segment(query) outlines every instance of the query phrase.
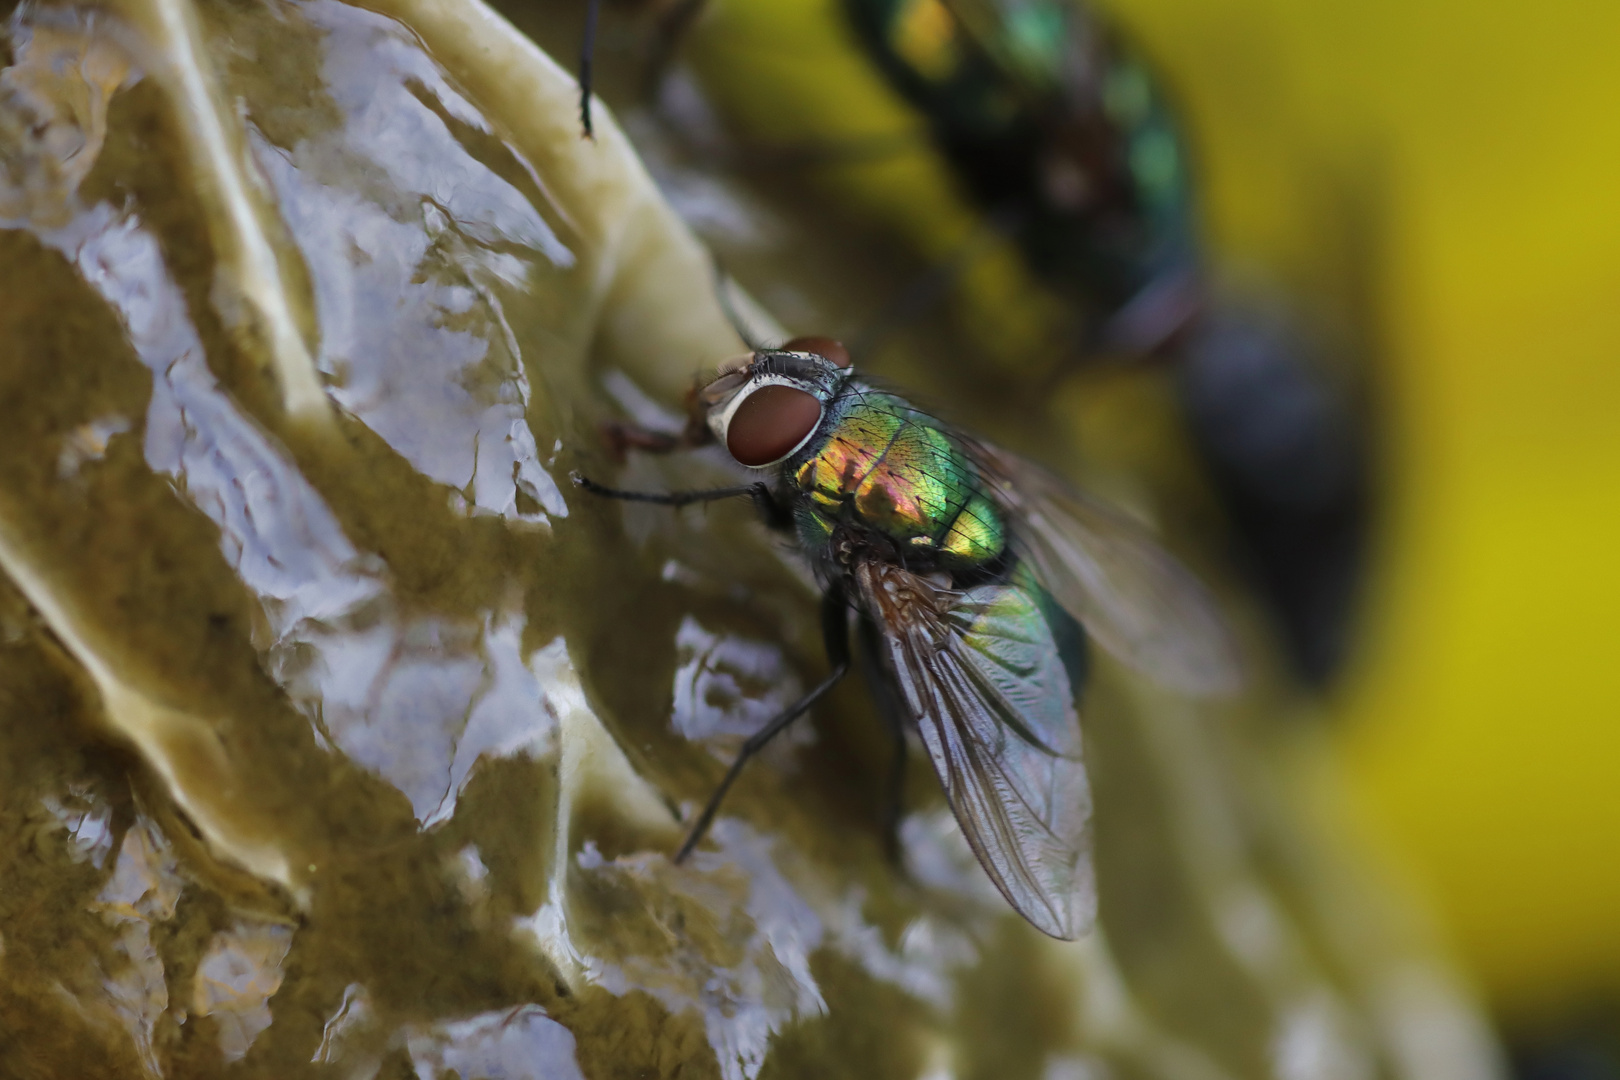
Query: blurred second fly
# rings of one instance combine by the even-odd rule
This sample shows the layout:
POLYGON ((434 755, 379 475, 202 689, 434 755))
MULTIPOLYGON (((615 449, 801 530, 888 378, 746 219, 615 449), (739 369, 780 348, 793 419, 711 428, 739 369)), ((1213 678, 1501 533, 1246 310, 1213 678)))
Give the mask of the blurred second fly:
MULTIPOLYGON (((1167 105, 1149 70, 1120 37, 1084 5, 1056 0, 844 0, 848 17, 875 62, 893 85, 927 118, 934 142, 974 201, 1002 219, 1037 274, 1083 299, 1095 324, 1104 326, 1131 307, 1152 307, 1133 319, 1162 340, 1187 316, 1194 252, 1186 154, 1167 105)), ((1158 340, 1128 340, 1120 344, 1140 350, 1155 346, 1158 340)))

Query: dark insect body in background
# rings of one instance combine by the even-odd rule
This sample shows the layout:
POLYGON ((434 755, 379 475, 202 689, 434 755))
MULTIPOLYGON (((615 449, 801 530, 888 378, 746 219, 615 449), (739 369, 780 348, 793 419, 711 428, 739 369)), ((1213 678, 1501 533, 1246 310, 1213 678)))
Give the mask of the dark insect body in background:
POLYGON ((1014 238, 1039 276, 1077 289, 1100 322, 1110 319, 1146 289, 1172 279, 1192 265, 1194 249, 1187 159, 1170 110, 1148 69, 1109 28, 1076 3, 1002 0, 843 0, 847 16, 872 59, 892 84, 927 120, 934 142, 973 201, 992 212, 1004 212, 1014 238))
POLYGON ((1299 361, 1303 346, 1285 325, 1263 317, 1215 310, 1204 317, 1180 353, 1175 377, 1189 430, 1235 536, 1234 558, 1267 603, 1295 672, 1313 687, 1328 686, 1346 659, 1366 558, 1372 499, 1368 436, 1350 401, 1319 371, 1299 361))
POLYGON ((819 685, 752 735, 691 827, 676 859, 683 858, 703 836, 725 793, 748 759, 828 691, 850 668, 849 611, 858 616, 862 657, 876 676, 898 745, 889 836, 897 823, 908 728, 918 732, 968 844, 1008 902, 1042 932, 1069 940, 1085 932, 1094 917, 1089 786, 1083 764, 1078 705, 1087 680, 1087 640, 1155 679, 1192 694, 1235 689, 1239 665, 1223 621, 1200 584, 1137 528, 1026 461, 965 436, 851 371, 843 346, 825 339, 798 339, 723 371, 694 397, 694 424, 685 438, 614 438, 620 444, 667 451, 716 437, 739 464, 766 471, 769 481, 705 491, 658 493, 617 491, 576 476, 576 483, 601 496, 675 506, 747 496, 771 526, 793 537, 823 586, 823 628, 831 672, 819 685))

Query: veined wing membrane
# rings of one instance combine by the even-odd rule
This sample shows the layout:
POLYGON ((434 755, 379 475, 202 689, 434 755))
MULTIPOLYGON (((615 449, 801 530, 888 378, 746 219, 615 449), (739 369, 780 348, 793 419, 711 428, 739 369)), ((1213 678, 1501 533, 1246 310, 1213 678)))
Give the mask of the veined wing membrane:
POLYGON ((1233 637, 1212 596, 1190 572, 1161 548, 1142 527, 1078 491, 1053 474, 1019 456, 981 443, 971 447, 1000 503, 1015 516, 1014 535, 1026 560, 1034 567, 1041 583, 1106 651, 1133 668, 1172 688, 1200 696, 1235 692, 1242 684, 1241 667, 1233 637))
POLYGON ((980 586, 963 591, 944 590, 892 564, 869 561, 857 565, 855 577, 863 608, 880 626, 880 651, 902 705, 920 733, 959 824, 978 860, 1012 906, 1044 933, 1072 940, 1086 932, 1095 918, 1096 897, 1091 861, 1091 796, 1083 764, 1075 692, 1056 637, 1033 582, 980 586))

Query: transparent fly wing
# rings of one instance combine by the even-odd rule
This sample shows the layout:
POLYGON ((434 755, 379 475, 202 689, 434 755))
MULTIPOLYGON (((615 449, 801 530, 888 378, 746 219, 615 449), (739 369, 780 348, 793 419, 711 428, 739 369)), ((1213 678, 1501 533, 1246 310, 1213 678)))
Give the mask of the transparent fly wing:
MULTIPOLYGON (((1010 904, 1037 928, 1054 937, 1071 940, 1087 932, 1095 918, 1096 896, 1091 860, 1091 795, 1083 763, 1071 668, 1077 668, 1077 654, 1065 661, 1064 648, 1033 582, 981 586, 963 591, 942 589, 898 567, 871 561, 857 565, 856 582, 862 607, 878 626, 879 655, 907 717, 916 724, 957 820, 976 857, 1010 904)), ((1079 640, 1067 643, 1076 654, 1079 640)))
POLYGON ((997 499, 1014 519, 1013 537, 1021 554, 1034 568, 1042 584, 1109 654, 1164 685, 1196 696, 1234 693, 1242 684, 1241 665, 1232 635, 1213 598, 1194 575, 1160 547, 1145 529, 1098 501, 1088 497, 1048 471, 1016 455, 982 444, 970 447, 997 499))

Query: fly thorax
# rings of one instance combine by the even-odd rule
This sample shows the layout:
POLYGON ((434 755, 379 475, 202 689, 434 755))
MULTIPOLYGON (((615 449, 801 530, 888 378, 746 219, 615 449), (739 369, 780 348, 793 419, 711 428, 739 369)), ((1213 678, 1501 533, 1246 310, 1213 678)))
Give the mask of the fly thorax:
POLYGON ((881 534, 894 543, 899 558, 908 563, 971 566, 994 560, 1006 547, 1000 510, 983 495, 976 466, 938 423, 891 395, 868 392, 835 414, 821 446, 797 468, 793 478, 815 512, 829 524, 844 521, 881 534))

